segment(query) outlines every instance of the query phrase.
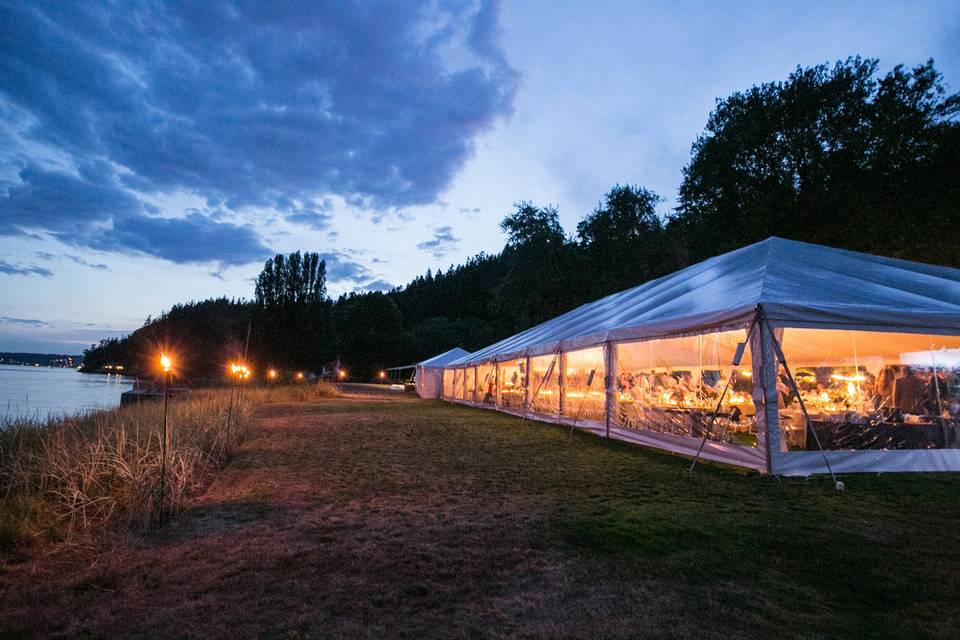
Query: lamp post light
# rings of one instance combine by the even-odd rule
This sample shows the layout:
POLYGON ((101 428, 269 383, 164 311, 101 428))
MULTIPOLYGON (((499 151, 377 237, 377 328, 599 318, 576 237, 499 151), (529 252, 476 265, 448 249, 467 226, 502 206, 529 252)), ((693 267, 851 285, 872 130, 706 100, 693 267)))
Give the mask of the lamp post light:
POLYGON ((237 376, 239 372, 239 365, 231 362, 228 368, 230 375, 230 396, 228 413, 227 432, 227 441, 229 442, 231 432, 232 418, 233 412, 235 384, 237 376))
POLYGON ((237 392, 238 410, 240 407, 240 403, 242 395, 242 382, 249 379, 251 375, 251 372, 248 368, 245 363, 238 366, 237 377, 237 392))
POLYGON ((277 371, 274 369, 269 369, 268 374, 268 379, 271 383, 276 381, 277 376, 277 371))
POLYGON ((161 449, 161 472, 160 495, 160 512, 162 517, 163 511, 163 505, 165 500, 166 484, 165 480, 167 453, 169 445, 168 430, 168 417, 169 383, 172 372, 172 360, 165 354, 161 352, 160 359, 160 363, 163 374, 163 384, 164 404, 161 449))

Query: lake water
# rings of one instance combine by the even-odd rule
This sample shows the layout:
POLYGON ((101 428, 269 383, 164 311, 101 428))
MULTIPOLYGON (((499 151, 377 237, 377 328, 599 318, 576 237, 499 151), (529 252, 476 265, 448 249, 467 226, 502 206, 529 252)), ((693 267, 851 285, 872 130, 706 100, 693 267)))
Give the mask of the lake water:
POLYGON ((73 369, 0 365, 0 421, 5 418, 22 417, 41 419, 51 416, 84 413, 92 410, 119 406, 121 393, 132 387, 133 379, 115 375, 93 374, 82 374, 73 369))

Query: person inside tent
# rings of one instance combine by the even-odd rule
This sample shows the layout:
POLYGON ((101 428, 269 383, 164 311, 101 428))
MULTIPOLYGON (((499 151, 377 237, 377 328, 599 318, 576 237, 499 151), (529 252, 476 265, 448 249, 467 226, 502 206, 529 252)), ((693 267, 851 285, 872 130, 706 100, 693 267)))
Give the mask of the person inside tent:
POLYGON ((924 407, 927 397, 928 383, 912 366, 908 366, 903 375, 894 380, 893 391, 893 405, 905 414, 922 415, 926 413, 924 407))

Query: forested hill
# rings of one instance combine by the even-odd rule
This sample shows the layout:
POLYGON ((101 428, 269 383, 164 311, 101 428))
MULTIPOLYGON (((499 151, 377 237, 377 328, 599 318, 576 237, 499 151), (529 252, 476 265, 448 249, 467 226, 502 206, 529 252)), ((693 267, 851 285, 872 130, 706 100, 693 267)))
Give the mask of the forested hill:
POLYGON ((931 263, 960 267, 960 244, 954 240, 960 217, 960 97, 947 94, 932 61, 913 69, 898 67, 881 77, 875 61, 856 58, 831 66, 798 69, 784 81, 760 85, 718 101, 683 170, 677 207, 666 219, 657 215, 658 196, 641 186, 615 185, 569 236, 560 226, 556 209, 522 201, 500 223, 507 240, 501 253, 477 256, 448 270, 424 275, 389 293, 349 294, 333 301, 325 293, 325 265, 316 254, 294 254, 267 261, 250 302, 221 299, 178 305, 124 339, 105 341, 85 353, 86 366, 94 369, 110 362, 147 372, 143 356, 165 345, 178 350, 192 376, 217 376, 226 360, 244 352, 249 329, 249 359, 259 365, 313 371, 339 356, 354 378, 366 378, 382 367, 414 362, 455 346, 476 349, 591 300, 772 235, 931 263))

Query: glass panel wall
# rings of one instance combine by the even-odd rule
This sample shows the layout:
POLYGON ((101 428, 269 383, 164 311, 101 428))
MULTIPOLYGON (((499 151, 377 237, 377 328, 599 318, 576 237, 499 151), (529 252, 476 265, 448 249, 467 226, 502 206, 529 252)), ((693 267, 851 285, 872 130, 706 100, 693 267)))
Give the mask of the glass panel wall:
POLYGON ((446 399, 451 399, 455 397, 454 392, 454 376, 455 370, 451 369, 444 369, 443 374, 443 397, 446 399))
POLYGON ((530 411, 541 414, 555 416, 559 415, 560 405, 560 390, 559 386, 560 366, 560 359, 558 355, 548 355, 530 358, 530 380, 529 393, 530 411))
POLYGON ((471 367, 466 369, 465 396, 465 400, 469 402, 475 402, 476 380, 476 367, 471 367))
POLYGON ((477 367, 477 381, 476 402, 481 405, 495 405, 496 397, 496 369, 494 364, 484 364, 477 367))
POLYGON ((738 344, 746 340, 746 330, 740 330, 676 338, 617 344, 617 363, 615 424, 624 427, 698 439, 703 438, 725 387, 730 385, 708 437, 712 440, 749 446, 757 446, 755 411, 751 395, 753 385, 749 347, 745 349, 740 367, 734 376, 732 363, 738 344))
POLYGON ((464 369, 457 369, 458 377, 457 384, 456 388, 457 398, 461 400, 467 400, 468 398, 466 394, 466 379, 468 370, 464 369))
POLYGON ((783 448, 787 450, 818 450, 813 430, 825 450, 919 449, 960 448, 960 337, 897 333, 786 328, 774 332, 780 338, 785 357, 810 417, 809 428, 782 367, 778 379, 779 409, 783 448))
POLYGON ((454 369, 453 373, 452 390, 454 399, 463 399, 464 377, 464 369, 454 369))
POLYGON ((565 416, 578 422, 587 420, 604 422, 605 396, 604 381, 605 369, 603 347, 596 347, 566 353, 565 390, 565 416))
POLYGON ((504 409, 520 412, 524 409, 524 392, 526 384, 526 358, 499 362, 498 406, 504 409))

